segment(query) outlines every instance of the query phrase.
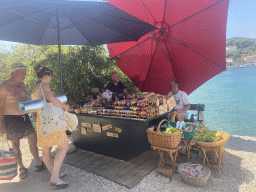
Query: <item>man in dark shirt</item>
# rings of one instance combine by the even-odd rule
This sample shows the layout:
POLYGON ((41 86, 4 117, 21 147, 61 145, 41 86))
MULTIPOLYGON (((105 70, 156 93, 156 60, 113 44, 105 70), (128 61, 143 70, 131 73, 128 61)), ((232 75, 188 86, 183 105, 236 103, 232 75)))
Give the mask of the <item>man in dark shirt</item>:
POLYGON ((122 93, 127 94, 127 92, 126 88, 123 84, 123 83, 119 81, 119 76, 118 72, 114 71, 113 73, 112 71, 111 80, 108 84, 107 83, 106 89, 110 90, 110 91, 115 93, 122 94, 122 93))

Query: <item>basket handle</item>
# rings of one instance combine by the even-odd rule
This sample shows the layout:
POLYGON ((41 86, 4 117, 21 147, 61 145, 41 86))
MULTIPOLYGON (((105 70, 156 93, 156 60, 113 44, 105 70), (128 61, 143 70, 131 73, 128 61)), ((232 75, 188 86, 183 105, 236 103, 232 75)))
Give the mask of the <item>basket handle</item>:
MULTIPOLYGON (((163 119, 159 124, 157 128, 157 131, 155 132, 159 133, 160 131, 160 127, 163 122, 167 121, 168 122, 168 120, 167 119, 163 119)), ((169 124, 166 125, 168 126, 169 124)))

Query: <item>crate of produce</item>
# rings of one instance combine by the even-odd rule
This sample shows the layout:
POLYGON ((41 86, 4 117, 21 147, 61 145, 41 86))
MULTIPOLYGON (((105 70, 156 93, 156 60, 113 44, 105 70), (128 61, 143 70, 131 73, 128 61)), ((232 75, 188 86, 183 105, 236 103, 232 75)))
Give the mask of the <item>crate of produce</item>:
MULTIPOLYGON (((198 128, 198 126, 193 127, 195 128, 194 129, 190 131, 184 130, 183 131, 181 139, 185 140, 189 140, 195 133, 198 128)), ((169 126, 174 127, 176 127, 176 122, 169 121, 168 124, 169 122, 169 126)), ((190 124, 186 124, 186 128, 185 126, 186 129, 191 126, 195 126, 193 125, 190 124)), ((167 123, 166 123, 163 125, 161 126, 167 127, 167 123)))
POLYGON ((160 132, 160 128, 163 122, 168 122, 168 120, 167 119, 163 119, 159 124, 155 132, 153 129, 154 128, 149 128, 145 131, 147 131, 148 140, 151 145, 157 147, 166 148, 170 149, 175 148, 177 147, 181 140, 182 131, 177 132, 173 133, 162 133, 160 132))

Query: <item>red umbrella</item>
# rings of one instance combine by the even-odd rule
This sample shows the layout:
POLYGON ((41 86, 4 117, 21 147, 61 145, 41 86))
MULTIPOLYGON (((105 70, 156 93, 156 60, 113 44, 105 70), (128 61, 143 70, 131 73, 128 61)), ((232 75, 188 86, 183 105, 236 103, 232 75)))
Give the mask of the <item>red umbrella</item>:
POLYGON ((158 29, 144 36, 137 42, 131 42, 108 44, 109 53, 111 58, 118 56, 118 66, 136 85, 142 91, 163 94, 168 94, 170 82, 175 79, 179 81, 181 90, 189 94, 208 80, 226 69, 225 53, 226 39, 226 30, 227 16, 229 0, 195 0, 191 1, 185 0, 131 0, 127 1, 113 0, 107 0, 112 4, 125 11, 141 19, 158 27, 158 29))

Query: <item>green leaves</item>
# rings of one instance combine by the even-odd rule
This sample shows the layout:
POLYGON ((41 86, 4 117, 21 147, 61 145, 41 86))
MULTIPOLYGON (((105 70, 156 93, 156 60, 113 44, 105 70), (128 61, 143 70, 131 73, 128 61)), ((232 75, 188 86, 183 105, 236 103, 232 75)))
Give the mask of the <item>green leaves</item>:
MULTIPOLYGON (((103 91, 110 78, 112 71, 117 71, 120 75, 120 79, 127 87, 127 89, 136 94, 141 94, 141 92, 135 87, 133 82, 116 66, 116 61, 109 58, 106 46, 61 46, 62 55, 61 55, 63 78, 63 87, 64 93, 68 97, 68 101, 74 101, 82 97, 83 92, 89 93, 92 87, 97 87, 103 91)), ((9 72, 11 64, 15 62, 23 62, 29 69, 26 78, 24 82, 27 88, 28 96, 30 96, 33 87, 37 81, 37 77, 34 70, 34 67, 39 64, 44 67, 50 68, 53 72, 52 79, 50 83, 50 87, 54 94, 59 94, 60 86, 60 74, 58 58, 58 46, 40 46, 21 44, 16 45, 11 51, 0 50, 0 83, 10 78, 9 72)))
POLYGON ((244 38, 231 38, 226 41, 226 46, 228 47, 232 47, 236 46, 237 48, 236 50, 232 51, 227 51, 226 54, 226 58, 233 58, 235 62, 236 61, 244 61, 244 57, 247 56, 256 55, 256 39, 244 38))

